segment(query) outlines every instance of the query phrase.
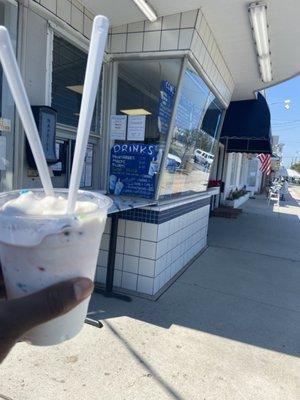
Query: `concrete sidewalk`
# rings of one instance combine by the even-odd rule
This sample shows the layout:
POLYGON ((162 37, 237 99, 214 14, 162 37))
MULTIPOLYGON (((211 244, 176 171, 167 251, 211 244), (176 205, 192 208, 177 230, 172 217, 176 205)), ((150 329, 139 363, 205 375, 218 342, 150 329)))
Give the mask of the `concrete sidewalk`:
POLYGON ((144 400, 172 399, 183 400, 293 400, 299 399, 300 387, 300 219, 299 197, 293 190, 293 196, 275 212, 262 196, 248 202, 237 220, 212 218, 209 227, 209 247, 156 303, 135 297, 131 304, 95 295, 92 302, 90 316, 101 319, 105 326, 101 330, 87 325, 76 338, 65 344, 48 348, 34 348, 22 343, 17 345, 0 369, 1 394, 15 400, 42 400, 46 399, 73 400, 144 400))

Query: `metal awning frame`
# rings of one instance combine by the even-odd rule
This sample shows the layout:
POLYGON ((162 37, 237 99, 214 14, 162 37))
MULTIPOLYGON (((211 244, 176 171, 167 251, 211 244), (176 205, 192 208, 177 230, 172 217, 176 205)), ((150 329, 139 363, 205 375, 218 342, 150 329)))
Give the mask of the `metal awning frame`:
POLYGON ((262 150, 256 149, 255 153, 253 150, 249 149, 250 145, 249 147, 250 142, 257 141, 264 141, 264 140, 269 142, 269 138, 263 137, 259 138, 255 137, 240 137, 226 136, 221 138, 220 137, 220 141, 225 147, 225 152, 230 153, 236 153, 257 154, 272 154, 272 151, 268 152, 267 153, 265 149, 262 150), (228 144, 229 140, 242 140, 247 142, 247 144, 246 149, 241 151, 241 149, 233 149, 229 150, 228 148, 228 144))

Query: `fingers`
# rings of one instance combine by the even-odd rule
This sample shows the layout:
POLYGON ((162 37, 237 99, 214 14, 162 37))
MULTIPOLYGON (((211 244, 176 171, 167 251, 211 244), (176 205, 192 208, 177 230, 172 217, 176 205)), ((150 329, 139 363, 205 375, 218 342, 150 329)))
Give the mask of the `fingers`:
POLYGON ((66 281, 56 284, 34 294, 18 299, 7 302, 6 321, 10 330, 9 335, 17 338, 27 331, 34 327, 66 313, 76 306, 93 292, 93 282, 86 278, 76 278, 71 280, 66 281))

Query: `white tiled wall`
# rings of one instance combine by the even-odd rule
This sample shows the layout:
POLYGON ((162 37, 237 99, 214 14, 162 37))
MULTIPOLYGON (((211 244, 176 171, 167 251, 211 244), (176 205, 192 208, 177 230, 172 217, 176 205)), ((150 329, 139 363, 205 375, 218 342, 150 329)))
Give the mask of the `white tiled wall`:
MULTIPOLYGON (((187 12, 165 16, 152 23, 148 21, 142 21, 111 28, 106 51, 112 53, 134 53, 162 51, 190 50, 199 64, 202 68, 207 78, 226 104, 229 104, 234 87, 234 81, 218 47, 213 34, 201 10, 193 10, 187 12)), ((37 3, 70 25, 86 37, 90 39, 92 22, 94 16, 79 0, 33 0, 37 3)))
POLYGON ((92 23, 94 16, 80 1, 76 0, 33 0, 65 22, 84 35, 85 37, 90 38, 91 32, 92 23))
POLYGON ((234 87, 234 82, 229 70, 225 62, 218 46, 214 38, 214 36, 202 12, 199 10, 198 18, 197 18, 191 49, 195 57, 203 69, 206 75, 226 103, 230 102, 231 97, 234 87))
MULTIPOLYGON (((200 251, 207 245, 207 232, 209 213, 209 206, 206 206, 170 220, 159 225, 121 219, 119 220, 114 282, 115 286, 151 295, 155 294, 200 251)), ((110 219, 108 219, 103 236, 99 253, 96 280, 101 283, 105 283, 107 266, 110 226, 110 219)))
POLYGON ((201 67, 203 72, 207 79, 215 89, 226 104, 229 104, 234 87, 234 82, 217 44, 213 34, 201 10, 193 10, 186 12, 162 17, 153 23, 145 21, 114 27, 110 32, 110 41, 106 51, 113 53, 135 53, 155 51, 160 52, 166 51, 189 50, 201 67))

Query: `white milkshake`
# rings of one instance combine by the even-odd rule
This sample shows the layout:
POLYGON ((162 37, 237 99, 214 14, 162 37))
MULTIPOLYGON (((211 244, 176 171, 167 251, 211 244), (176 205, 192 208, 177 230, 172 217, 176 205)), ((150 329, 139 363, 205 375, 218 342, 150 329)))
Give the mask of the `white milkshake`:
MULTIPOLYGON (((111 201, 108 197, 90 192, 79 191, 74 215, 66 215, 68 191, 64 190, 55 190, 55 197, 45 197, 43 190, 39 189, 24 193, 17 191, 0 194, 0 257, 8 299, 18 298, 40 290, 53 284, 70 278, 83 277, 94 279, 100 242, 105 225, 107 214, 111 201)), ((53 345, 74 337, 82 328, 87 311, 89 298, 68 313, 49 322, 43 324, 26 333, 23 338, 35 345, 53 345)))

